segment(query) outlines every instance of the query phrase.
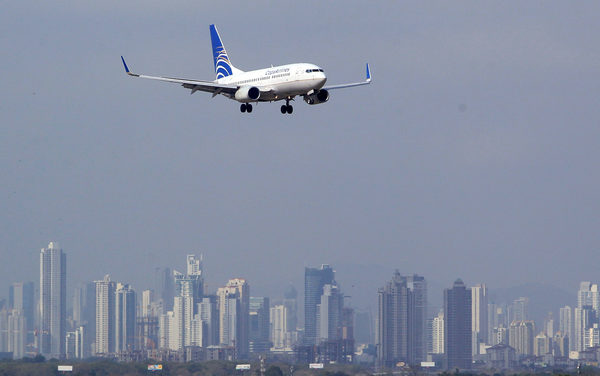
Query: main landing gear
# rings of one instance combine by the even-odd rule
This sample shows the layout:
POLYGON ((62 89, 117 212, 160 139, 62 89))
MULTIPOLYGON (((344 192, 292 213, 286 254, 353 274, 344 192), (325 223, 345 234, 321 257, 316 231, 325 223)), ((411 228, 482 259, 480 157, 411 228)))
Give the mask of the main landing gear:
POLYGON ((242 113, 246 112, 251 113, 253 109, 253 108, 252 104, 248 103, 244 103, 240 105, 240 110, 242 113))
POLYGON ((286 99, 286 105, 282 105, 280 110, 282 114, 292 114, 293 112, 293 107, 289 104, 290 98, 286 99))

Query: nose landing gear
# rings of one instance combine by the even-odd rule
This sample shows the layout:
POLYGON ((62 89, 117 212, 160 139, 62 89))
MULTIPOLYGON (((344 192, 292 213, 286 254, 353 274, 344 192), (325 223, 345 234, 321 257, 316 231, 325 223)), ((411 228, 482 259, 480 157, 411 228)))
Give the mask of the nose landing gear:
POLYGON ((240 110, 242 113, 246 112, 251 113, 253 109, 253 108, 252 104, 248 103, 244 103, 240 105, 240 110))

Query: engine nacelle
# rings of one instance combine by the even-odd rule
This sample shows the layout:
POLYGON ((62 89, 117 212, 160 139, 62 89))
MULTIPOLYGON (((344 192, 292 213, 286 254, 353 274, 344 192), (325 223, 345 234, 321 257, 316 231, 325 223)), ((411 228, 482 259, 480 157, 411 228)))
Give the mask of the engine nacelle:
POLYGON ((258 100, 260 96, 260 91, 257 87, 251 86, 244 86, 240 88, 235 92, 235 99, 240 102, 249 102, 258 100))
POLYGON ((327 90, 323 89, 322 89, 314 93, 309 95, 305 95, 304 98, 305 102, 311 105, 319 104, 327 102, 329 98, 329 94, 327 90))

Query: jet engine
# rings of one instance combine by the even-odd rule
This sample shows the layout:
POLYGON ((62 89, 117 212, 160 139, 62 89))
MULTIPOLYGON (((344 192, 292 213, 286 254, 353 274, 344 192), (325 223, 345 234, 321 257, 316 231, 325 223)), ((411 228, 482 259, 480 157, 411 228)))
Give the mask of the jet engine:
POLYGON ((260 96, 260 91, 257 87, 251 86, 243 86, 238 89, 235 93, 235 99, 240 102, 245 102, 256 101, 260 96))
POLYGON ((322 89, 314 93, 309 95, 305 95, 304 98, 305 102, 311 105, 319 104, 327 102, 329 98, 329 94, 327 90, 323 89, 322 89))

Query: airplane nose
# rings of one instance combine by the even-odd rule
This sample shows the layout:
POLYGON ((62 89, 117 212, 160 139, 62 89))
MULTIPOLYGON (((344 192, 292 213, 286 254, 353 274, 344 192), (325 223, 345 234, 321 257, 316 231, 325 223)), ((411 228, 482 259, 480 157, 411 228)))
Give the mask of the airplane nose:
POLYGON ((318 77, 317 80, 318 86, 320 87, 324 86, 325 83, 327 79, 324 74, 322 77, 318 77))

